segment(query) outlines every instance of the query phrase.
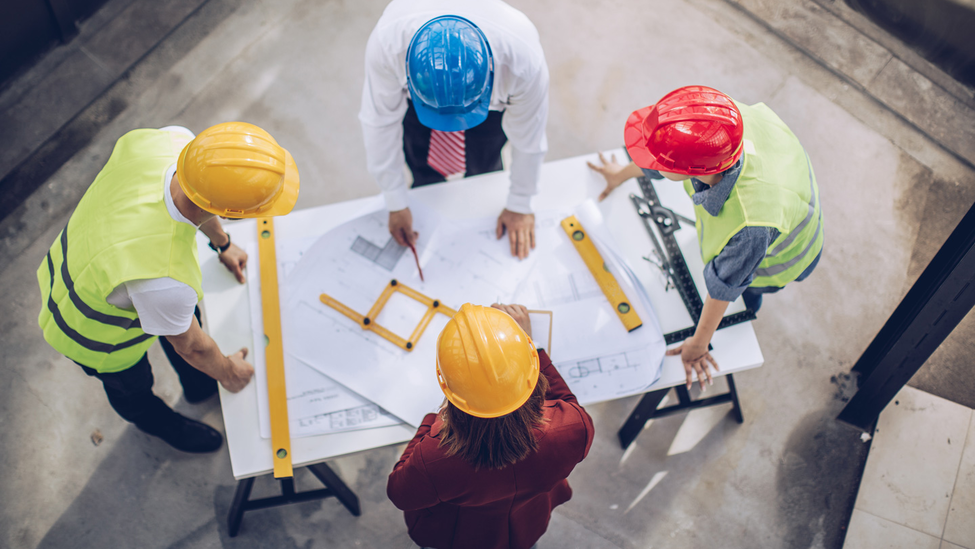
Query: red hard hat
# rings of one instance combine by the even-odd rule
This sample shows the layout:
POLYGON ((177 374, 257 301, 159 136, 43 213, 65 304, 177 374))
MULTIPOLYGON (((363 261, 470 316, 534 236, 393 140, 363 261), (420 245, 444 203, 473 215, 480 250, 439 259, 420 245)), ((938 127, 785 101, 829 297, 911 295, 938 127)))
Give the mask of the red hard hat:
POLYGON ((655 104, 633 112, 627 120, 624 136, 626 148, 634 162, 642 168, 693 176, 709 175, 722 172, 734 165, 741 155, 743 147, 743 123, 739 109, 731 98, 718 90, 703 86, 686 86, 670 92, 655 104))

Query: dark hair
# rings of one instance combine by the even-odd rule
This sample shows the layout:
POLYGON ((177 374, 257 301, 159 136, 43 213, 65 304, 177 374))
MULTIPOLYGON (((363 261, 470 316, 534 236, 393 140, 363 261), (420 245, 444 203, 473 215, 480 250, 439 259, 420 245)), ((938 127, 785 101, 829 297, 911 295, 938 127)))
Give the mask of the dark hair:
POLYGON ((513 412, 496 418, 481 418, 465 413, 448 401, 447 406, 443 414, 443 425, 440 446, 445 448, 448 456, 458 455, 473 466, 476 470, 480 468, 497 469, 516 463, 538 448, 534 431, 543 421, 543 405, 549 384, 544 375, 539 374, 538 381, 529 399, 519 408, 513 412))

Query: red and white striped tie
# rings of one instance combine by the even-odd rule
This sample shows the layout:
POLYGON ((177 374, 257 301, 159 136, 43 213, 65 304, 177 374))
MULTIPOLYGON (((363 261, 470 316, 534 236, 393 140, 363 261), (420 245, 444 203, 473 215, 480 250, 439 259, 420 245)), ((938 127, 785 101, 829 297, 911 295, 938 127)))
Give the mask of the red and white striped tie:
POLYGON ((465 131, 446 132, 435 130, 431 130, 430 146, 427 161, 428 165, 446 178, 457 173, 462 173, 466 171, 465 141, 465 131))

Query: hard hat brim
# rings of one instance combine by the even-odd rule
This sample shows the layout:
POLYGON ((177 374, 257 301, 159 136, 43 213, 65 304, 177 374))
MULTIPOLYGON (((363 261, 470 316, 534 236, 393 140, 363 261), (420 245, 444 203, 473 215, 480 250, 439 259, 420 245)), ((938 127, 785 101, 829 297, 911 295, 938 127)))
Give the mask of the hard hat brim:
POLYGON ((466 130, 477 126, 487 119, 490 105, 491 87, 489 87, 471 111, 459 113, 442 113, 425 103, 411 91, 411 99, 419 121, 425 126, 434 130, 449 132, 466 130))
POLYGON ((645 135, 644 126, 645 120, 650 116, 655 104, 632 112, 627 119, 624 131, 624 141, 626 149, 632 161, 640 168, 667 171, 671 171, 658 163, 647 146, 649 136, 645 135))
POLYGON ((691 172, 674 167, 661 164, 647 146, 651 136, 646 134, 646 119, 655 115, 654 111, 656 104, 632 112, 627 120, 624 131, 624 143, 632 161, 640 168, 684 175, 690 177, 711 175, 725 171, 735 164, 741 156, 743 151, 742 143, 738 145, 738 149, 735 154, 721 165, 709 170, 702 170, 691 172))
POLYGON ((280 194, 269 209, 251 217, 271 217, 285 215, 291 212, 295 205, 298 197, 300 184, 299 177, 299 173, 295 162, 290 152, 285 149, 285 170, 283 186, 280 194))

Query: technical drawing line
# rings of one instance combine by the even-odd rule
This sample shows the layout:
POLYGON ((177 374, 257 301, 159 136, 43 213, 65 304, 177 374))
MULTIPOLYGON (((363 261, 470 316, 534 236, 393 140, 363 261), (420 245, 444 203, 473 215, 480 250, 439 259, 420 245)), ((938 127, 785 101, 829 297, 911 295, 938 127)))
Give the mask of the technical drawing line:
POLYGON ((392 271, 407 248, 400 245, 391 237, 382 248, 366 239, 358 235, 352 245, 351 250, 388 271, 392 271))

